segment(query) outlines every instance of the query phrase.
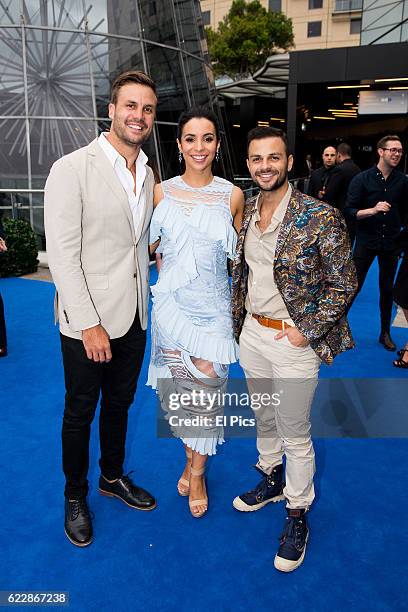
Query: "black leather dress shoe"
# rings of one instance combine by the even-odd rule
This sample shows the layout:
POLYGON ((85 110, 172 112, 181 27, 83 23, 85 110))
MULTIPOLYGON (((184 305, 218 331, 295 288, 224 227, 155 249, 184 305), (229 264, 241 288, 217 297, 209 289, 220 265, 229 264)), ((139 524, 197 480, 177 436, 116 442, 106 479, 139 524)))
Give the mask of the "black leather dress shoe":
POLYGON ((154 509, 157 505, 156 501, 152 495, 142 488, 135 485, 127 474, 112 482, 107 481, 101 474, 99 481, 99 490, 101 494, 111 497, 117 497, 129 506, 139 510, 149 511, 154 509))
POLYGON ((4 357, 7 356, 7 348, 5 347, 0 347, 0 357, 4 357))
POLYGON ((65 503, 65 532, 71 543, 77 546, 82 547, 88 546, 92 541, 93 532, 90 512, 85 498, 78 498, 80 499, 66 500, 65 503))
POLYGON ((396 350, 396 346, 391 337, 389 332, 382 332, 379 337, 379 341, 386 349, 390 351, 394 351, 396 350))

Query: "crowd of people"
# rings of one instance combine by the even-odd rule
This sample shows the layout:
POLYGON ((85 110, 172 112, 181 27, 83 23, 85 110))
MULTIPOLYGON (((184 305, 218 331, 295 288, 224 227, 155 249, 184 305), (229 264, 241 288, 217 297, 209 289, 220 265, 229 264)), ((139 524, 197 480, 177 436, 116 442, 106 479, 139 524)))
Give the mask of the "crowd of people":
MULTIPOLYGON (((380 316, 381 325, 379 341, 388 351, 396 351, 396 346, 391 336, 390 331, 393 301, 402 307, 407 321, 408 285, 406 273, 406 255, 401 264, 397 279, 395 280, 400 255, 406 253, 406 228, 408 221, 408 177, 397 169, 403 154, 403 150, 400 137, 391 134, 383 137, 377 143, 378 162, 372 167, 362 172, 352 159, 351 147, 346 143, 341 143, 337 147, 329 146, 324 149, 322 156, 323 166, 310 174, 308 193, 319 200, 323 200, 341 211, 345 218, 353 251, 353 258, 356 268, 359 292, 363 285, 367 274, 375 258, 378 260, 379 272, 380 316)), ((398 352, 398 358, 393 363, 395 367, 408 368, 408 360, 404 359, 408 348, 408 344, 398 352)))
MULTIPOLYGON (((142 147, 151 134, 157 106, 156 84, 142 71, 130 71, 119 75, 113 83, 109 111, 112 127, 87 146, 61 158, 53 165, 45 187, 45 221, 49 267, 56 287, 56 313, 59 323, 66 392, 62 431, 62 451, 65 480, 65 534, 72 544, 83 548, 93 541, 93 527, 87 499, 90 429, 101 394, 99 493, 118 499, 134 509, 152 511, 157 505, 154 495, 138 485, 124 471, 128 411, 133 401, 145 350, 149 293, 149 253, 161 252, 162 263, 157 282, 152 288, 151 355, 147 384, 154 388, 169 419, 169 396, 186 397, 171 432, 183 443, 183 464, 174 487, 180 496, 188 498, 192 518, 204 517, 210 504, 205 478, 206 462, 223 442, 222 405, 207 398, 220 396, 227 383, 229 365, 240 359, 250 393, 269 393, 271 401, 255 411, 259 482, 231 501, 238 512, 255 512, 269 503, 286 499, 286 518, 274 562, 276 569, 287 573, 302 565, 309 536, 307 513, 314 500, 315 456, 311 437, 310 412, 320 366, 355 346, 346 316, 375 256, 380 264, 381 342, 394 351, 390 330, 393 279, 397 266, 396 244, 407 253, 406 234, 399 234, 408 204, 407 178, 396 169, 402 153, 401 141, 394 134, 378 142, 379 162, 374 168, 361 173, 353 161, 347 143, 323 150, 323 167, 311 174, 309 195, 294 189, 287 179, 293 163, 285 132, 271 127, 256 127, 248 133, 247 167, 260 192, 245 202, 241 190, 213 172, 222 148, 217 118, 209 109, 195 106, 180 116, 177 141, 181 174, 156 184, 142 147), (278 403, 272 400, 274 390, 284 385, 285 393, 278 403), (228 259, 232 260, 232 290, 228 275, 228 259), (192 400, 198 390, 205 399, 198 404, 192 400), (355 235, 354 257, 350 247, 355 235)), ((400 268, 393 298, 407 310, 407 259, 400 268)), ((407 368, 408 344, 393 364, 407 368)))

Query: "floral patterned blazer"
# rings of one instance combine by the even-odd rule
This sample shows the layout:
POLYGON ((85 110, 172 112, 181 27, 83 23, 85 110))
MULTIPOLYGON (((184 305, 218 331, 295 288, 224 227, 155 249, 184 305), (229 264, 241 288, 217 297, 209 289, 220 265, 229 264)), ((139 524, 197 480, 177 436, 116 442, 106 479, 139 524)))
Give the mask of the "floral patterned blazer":
MULTIPOLYGON (((347 310, 357 290, 357 280, 346 227, 342 214, 336 208, 293 189, 287 210, 279 231, 274 260, 271 264, 271 272, 291 318, 300 332, 309 340, 311 346, 324 363, 331 364, 336 355, 353 347, 354 343, 346 317, 347 310)), ((238 342, 245 317, 245 299, 247 294, 248 268, 244 255, 244 242, 251 218, 256 209, 257 196, 247 199, 245 206, 243 224, 239 235, 232 274, 232 302, 234 333, 238 342)))

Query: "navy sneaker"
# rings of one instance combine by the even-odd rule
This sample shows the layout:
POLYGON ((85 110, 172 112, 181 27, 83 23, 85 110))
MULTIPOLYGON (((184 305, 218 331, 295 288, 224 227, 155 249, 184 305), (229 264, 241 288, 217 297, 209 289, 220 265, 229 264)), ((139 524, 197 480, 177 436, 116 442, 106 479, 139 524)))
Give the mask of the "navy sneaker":
POLYGON ((274 467, 270 475, 265 474, 261 469, 256 466, 254 467, 262 475, 262 479, 254 489, 240 495, 233 500, 233 505, 235 509, 245 512, 252 512, 260 509, 270 502, 277 502, 284 499, 283 490, 285 486, 283 479, 283 465, 281 464, 274 467))
POLYGON ((291 509, 287 508, 288 516, 287 516, 283 533, 280 539, 280 545, 274 561, 275 568, 283 572, 291 572, 301 565, 304 559, 309 533, 304 509, 291 509))

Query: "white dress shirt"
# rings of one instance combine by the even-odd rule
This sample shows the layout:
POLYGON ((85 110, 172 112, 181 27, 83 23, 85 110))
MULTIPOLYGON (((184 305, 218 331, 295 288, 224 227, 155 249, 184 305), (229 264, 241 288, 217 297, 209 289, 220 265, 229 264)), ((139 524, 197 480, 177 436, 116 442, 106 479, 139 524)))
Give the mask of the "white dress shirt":
POLYGON ((130 208, 132 213, 134 229, 137 238, 143 220, 145 205, 145 197, 142 193, 142 189, 146 174, 146 165, 148 158, 141 148, 135 163, 136 175, 136 185, 131 171, 127 167, 125 158, 113 147, 106 137, 108 133, 104 132, 99 135, 98 143, 108 158, 117 176, 127 195, 130 208))

